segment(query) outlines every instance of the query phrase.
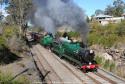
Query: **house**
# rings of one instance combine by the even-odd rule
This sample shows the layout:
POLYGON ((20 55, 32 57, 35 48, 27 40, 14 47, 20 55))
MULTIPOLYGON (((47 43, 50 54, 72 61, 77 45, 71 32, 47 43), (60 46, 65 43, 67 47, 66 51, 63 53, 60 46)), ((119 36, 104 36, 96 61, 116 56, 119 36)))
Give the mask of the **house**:
POLYGON ((122 14, 122 15, 124 18, 125 20, 125 13, 122 14))
POLYGON ((121 22, 121 20, 125 19, 124 15, 123 17, 115 17, 107 15, 100 14, 100 15, 95 16, 94 19, 103 25, 105 25, 111 23, 116 23, 121 22))

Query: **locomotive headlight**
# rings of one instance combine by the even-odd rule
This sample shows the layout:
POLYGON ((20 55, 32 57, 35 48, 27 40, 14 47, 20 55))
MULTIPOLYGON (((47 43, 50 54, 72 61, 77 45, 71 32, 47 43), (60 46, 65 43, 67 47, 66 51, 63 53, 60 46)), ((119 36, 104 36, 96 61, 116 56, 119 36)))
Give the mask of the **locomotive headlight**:
POLYGON ((93 63, 89 62, 89 66, 90 65, 93 63))
POLYGON ((90 54, 93 53, 95 52, 92 50, 90 50, 90 54))

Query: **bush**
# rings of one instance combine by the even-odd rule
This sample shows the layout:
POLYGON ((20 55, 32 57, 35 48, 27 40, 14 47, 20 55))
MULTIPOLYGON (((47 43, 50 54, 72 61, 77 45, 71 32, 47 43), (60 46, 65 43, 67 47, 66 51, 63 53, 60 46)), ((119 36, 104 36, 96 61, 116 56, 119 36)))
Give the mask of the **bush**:
POLYGON ((111 62, 110 66, 110 70, 111 72, 115 72, 116 66, 117 65, 113 62, 111 62))
POLYGON ((61 32, 57 32, 55 35, 55 36, 60 37, 64 34, 61 32))
POLYGON ((116 65, 113 61, 109 60, 104 60, 106 59, 100 56, 96 56, 95 59, 97 63, 101 65, 101 67, 102 67, 107 70, 113 72, 115 72, 116 65))
POLYGON ((77 38, 81 35, 77 32, 76 32, 70 31, 72 32, 68 32, 69 37, 75 37, 77 38))
POLYGON ((4 31, 3 36, 7 38, 9 38, 13 36, 13 35, 17 35, 19 32, 18 26, 14 26, 8 25, 9 26, 4 26, 4 31))
POLYGON ((103 68, 107 69, 108 71, 110 67, 110 61, 108 60, 106 60, 103 66, 103 68))
POLYGON ((0 46, 3 45, 7 44, 6 43, 5 39, 3 38, 5 37, 0 36, 0 46))
POLYGON ((97 63, 101 65, 102 63, 103 65, 103 59, 105 58, 98 56, 96 56, 95 59, 97 63))
POLYGON ((123 22, 121 24, 120 22, 116 28, 116 34, 119 36, 125 36, 125 21, 121 21, 123 22))

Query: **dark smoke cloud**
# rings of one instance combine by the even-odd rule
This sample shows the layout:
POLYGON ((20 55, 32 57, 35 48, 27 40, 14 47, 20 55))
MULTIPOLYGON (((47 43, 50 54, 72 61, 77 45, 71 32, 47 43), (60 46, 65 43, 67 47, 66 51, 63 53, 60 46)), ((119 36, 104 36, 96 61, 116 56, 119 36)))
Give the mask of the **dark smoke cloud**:
POLYGON ((33 0, 34 5, 36 8, 34 12, 33 18, 34 17, 32 20, 34 24, 38 26, 42 26, 45 30, 45 31, 50 32, 54 34, 55 34, 56 31, 58 27, 65 25, 73 27, 74 29, 75 30, 80 32, 82 37, 84 40, 85 41, 88 31, 88 25, 86 24, 85 17, 83 10, 76 5, 73 0, 33 0))

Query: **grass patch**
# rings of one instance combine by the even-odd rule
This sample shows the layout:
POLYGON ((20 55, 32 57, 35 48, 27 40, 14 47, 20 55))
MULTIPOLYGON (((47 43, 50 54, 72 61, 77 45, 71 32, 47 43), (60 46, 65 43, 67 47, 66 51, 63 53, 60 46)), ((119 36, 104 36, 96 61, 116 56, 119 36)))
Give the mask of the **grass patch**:
POLYGON ((12 74, 8 73, 4 73, 0 72, 0 84, 29 84, 29 83, 28 79, 24 76, 22 76, 16 79, 12 80, 13 78, 12 74))
POLYGON ((96 60, 98 64, 100 64, 101 67, 109 71, 114 72, 115 72, 116 66, 115 62, 111 61, 112 60, 107 60, 103 57, 99 56, 96 56, 95 59, 96 60))

